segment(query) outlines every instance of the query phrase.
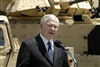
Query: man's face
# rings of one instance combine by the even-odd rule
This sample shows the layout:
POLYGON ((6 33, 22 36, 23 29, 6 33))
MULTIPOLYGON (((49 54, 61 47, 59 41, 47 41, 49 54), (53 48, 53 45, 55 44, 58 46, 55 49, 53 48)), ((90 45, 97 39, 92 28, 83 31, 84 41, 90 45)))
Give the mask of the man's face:
POLYGON ((42 35, 48 40, 49 40, 54 37, 54 36, 56 33, 58 29, 59 23, 56 19, 52 19, 54 20, 49 20, 45 23, 44 24, 40 24, 41 30, 42 35))

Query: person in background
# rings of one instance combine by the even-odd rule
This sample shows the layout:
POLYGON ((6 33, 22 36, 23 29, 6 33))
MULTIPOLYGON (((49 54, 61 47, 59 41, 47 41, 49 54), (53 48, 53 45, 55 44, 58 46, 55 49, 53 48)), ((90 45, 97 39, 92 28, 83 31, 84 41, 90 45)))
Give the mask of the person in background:
POLYGON ((47 14, 45 15, 41 18, 40 27, 40 32, 36 37, 28 39, 22 42, 18 55, 16 66, 17 67, 69 67, 68 61, 68 57, 66 53, 64 52, 62 48, 55 46, 54 41, 55 43, 56 39, 54 39, 54 37, 58 29, 59 25, 59 20, 55 15, 51 14, 47 14))

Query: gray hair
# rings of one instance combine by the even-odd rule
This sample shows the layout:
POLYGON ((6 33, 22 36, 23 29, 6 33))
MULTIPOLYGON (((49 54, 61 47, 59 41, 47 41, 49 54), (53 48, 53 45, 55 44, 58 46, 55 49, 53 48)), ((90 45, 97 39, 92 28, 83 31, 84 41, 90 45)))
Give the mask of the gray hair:
POLYGON ((53 18, 56 18, 59 24, 59 20, 55 15, 51 14, 48 14, 44 15, 41 19, 41 24, 48 22, 46 21, 53 18))

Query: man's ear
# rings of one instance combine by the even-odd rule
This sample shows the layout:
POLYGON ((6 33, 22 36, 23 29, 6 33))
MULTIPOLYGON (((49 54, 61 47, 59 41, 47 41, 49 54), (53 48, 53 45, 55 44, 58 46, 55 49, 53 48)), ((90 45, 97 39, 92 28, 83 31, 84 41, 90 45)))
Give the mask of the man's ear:
POLYGON ((43 24, 40 24, 40 28, 42 28, 43 24))

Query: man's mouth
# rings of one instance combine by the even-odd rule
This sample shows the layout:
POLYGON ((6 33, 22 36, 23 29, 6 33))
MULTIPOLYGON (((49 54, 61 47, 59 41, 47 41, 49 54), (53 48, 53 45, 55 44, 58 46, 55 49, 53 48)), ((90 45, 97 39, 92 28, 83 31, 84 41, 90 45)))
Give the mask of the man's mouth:
POLYGON ((55 34, 53 32, 49 32, 51 34, 55 34))

